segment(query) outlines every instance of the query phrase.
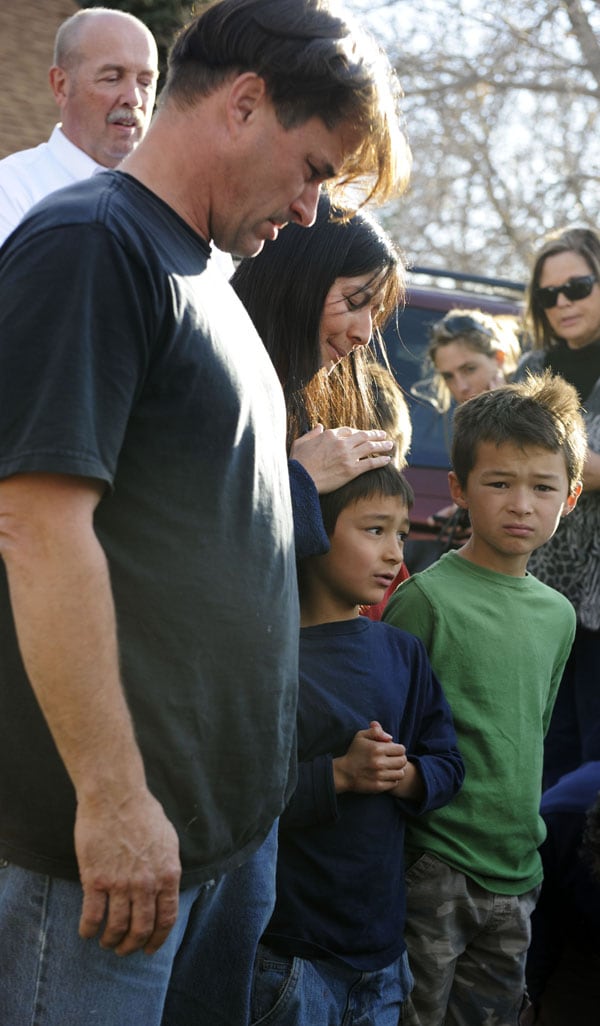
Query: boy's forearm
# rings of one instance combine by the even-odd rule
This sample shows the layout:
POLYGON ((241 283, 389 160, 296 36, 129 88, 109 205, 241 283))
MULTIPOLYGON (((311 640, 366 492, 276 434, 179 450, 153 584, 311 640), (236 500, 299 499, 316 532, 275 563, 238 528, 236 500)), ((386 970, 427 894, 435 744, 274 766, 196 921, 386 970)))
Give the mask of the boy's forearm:
POLYGON ((334 822, 338 814, 337 804, 333 781, 332 759, 330 754, 324 754, 311 760, 298 762, 297 788, 280 818, 280 829, 284 830, 317 826, 334 822))
POLYGON ((395 797, 411 800, 419 804, 422 803, 426 796, 426 787, 418 767, 409 760, 405 766, 403 778, 394 787, 389 793, 395 797))

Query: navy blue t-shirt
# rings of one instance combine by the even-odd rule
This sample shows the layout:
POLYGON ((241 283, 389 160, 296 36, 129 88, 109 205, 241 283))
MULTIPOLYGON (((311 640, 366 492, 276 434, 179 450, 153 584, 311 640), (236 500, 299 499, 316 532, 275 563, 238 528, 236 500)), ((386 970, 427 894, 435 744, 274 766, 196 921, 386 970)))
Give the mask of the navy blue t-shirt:
MULTIPOLYGON (((179 832, 185 884, 209 878, 256 849, 283 807, 290 784, 297 685, 297 597, 282 393, 269 359, 243 307, 219 270, 211 266, 209 246, 168 206, 126 173, 108 172, 58 192, 34 208, 0 251, 0 476, 39 471, 98 479, 108 485, 96 512, 95 529, 107 556, 116 607, 123 682, 151 788, 179 832)), ((63 876, 78 876, 73 847, 74 792, 28 683, 18 651, 3 569, 0 582, 0 855, 26 867, 63 876)))

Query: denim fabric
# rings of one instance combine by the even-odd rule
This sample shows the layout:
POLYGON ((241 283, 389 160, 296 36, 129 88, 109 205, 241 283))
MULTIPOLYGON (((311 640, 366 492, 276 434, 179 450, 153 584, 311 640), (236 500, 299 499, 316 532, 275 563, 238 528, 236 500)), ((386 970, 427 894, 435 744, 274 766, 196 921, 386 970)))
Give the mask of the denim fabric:
POLYGON ((334 960, 312 960, 282 955, 261 944, 257 958, 252 1001, 252 1023, 256 1026, 355 1026, 398 1026, 402 1005, 412 986, 412 979, 406 953, 385 969, 377 971, 359 971, 334 960))
POLYGON ((468 877, 445 864, 429 853, 425 853, 406 871, 407 903, 406 939, 415 985, 407 1004, 403 1021, 408 1026, 517 1026, 525 992, 525 958, 531 935, 530 918, 539 894, 539 886, 523 895, 503 895, 486 891, 468 877))
POLYGON ((163 1006, 175 953, 181 938, 189 910, 195 900, 210 896, 213 886, 204 885, 181 892, 178 922, 163 945, 152 957, 140 952, 121 958, 111 950, 103 950, 96 939, 84 940, 77 935, 83 894, 79 883, 49 877, 3 862, 0 871, 0 1024, 6 1026, 160 1026, 163 1006))
POLYGON ((200 905, 193 909, 175 962, 167 996, 162 1026, 248 1026, 253 967, 259 940, 271 916, 275 898, 275 871, 277 852, 277 822, 261 846, 246 863, 226 876, 217 884, 209 916, 200 905))
POLYGON ((82 898, 80 883, 48 877, 5 863, 0 864, 0 1026, 235 1026, 247 1026, 252 972, 257 945, 273 907, 277 828, 275 824, 263 846, 243 865, 217 882, 182 890, 178 920, 162 947, 152 957, 140 952, 122 958, 100 947, 97 940, 83 940, 77 935, 82 898))

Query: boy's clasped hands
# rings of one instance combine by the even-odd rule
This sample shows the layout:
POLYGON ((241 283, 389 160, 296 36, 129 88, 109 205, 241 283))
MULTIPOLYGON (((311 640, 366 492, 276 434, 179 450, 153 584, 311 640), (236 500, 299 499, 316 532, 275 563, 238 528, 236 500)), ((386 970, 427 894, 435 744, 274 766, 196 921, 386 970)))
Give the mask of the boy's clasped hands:
POLYGON ((405 745, 393 741, 393 737, 385 731, 379 722, 374 720, 369 724, 369 728, 356 733, 345 755, 333 760, 334 785, 337 794, 349 791, 360 793, 375 793, 390 792, 399 797, 418 799, 423 785, 416 766, 407 759, 405 745))

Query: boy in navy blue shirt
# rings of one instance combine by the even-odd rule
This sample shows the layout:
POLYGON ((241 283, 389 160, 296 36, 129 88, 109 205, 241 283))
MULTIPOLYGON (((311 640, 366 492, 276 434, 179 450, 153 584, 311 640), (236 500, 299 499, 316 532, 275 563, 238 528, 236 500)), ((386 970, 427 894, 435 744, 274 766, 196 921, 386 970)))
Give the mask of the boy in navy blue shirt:
POLYGON ((298 741, 299 779, 295 793, 280 822, 276 906, 256 959, 252 1022, 280 1026, 322 1026, 334 1021, 397 1026, 401 1005, 412 987, 403 934, 405 900, 403 858, 405 816, 423 813, 447 803, 461 787, 464 772, 449 708, 420 640, 396 628, 359 616, 359 605, 379 602, 402 562, 413 492, 392 464, 363 474, 339 490, 319 497, 331 548, 327 554, 306 559, 299 566, 301 612, 298 741))

